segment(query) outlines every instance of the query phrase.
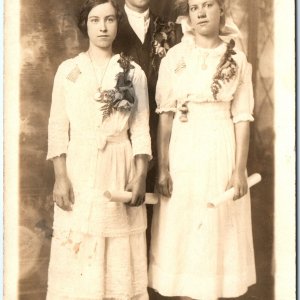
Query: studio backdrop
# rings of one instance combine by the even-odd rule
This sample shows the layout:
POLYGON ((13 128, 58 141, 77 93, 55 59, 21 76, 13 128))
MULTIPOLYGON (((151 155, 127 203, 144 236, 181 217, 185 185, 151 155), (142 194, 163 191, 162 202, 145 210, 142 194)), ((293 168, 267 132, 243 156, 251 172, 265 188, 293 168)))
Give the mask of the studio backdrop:
MULTIPOLYGON (((52 163, 46 161, 47 143, 47 128, 50 108, 53 79, 58 66, 63 60, 70 58, 87 49, 87 42, 77 29, 76 18, 82 0, 50 0, 46 1, 32 0, 21 0, 21 44, 22 63, 20 73, 20 117, 21 121, 20 136, 20 152, 19 229, 20 236, 19 245, 20 266, 19 279, 19 294, 21 300, 41 300, 45 298, 53 219, 53 210, 52 191, 54 180, 52 163)), ((253 67, 253 77, 255 100, 254 122, 251 126, 251 137, 248 169, 249 173, 259 172, 264 180, 252 189, 252 215, 257 277, 257 282, 242 299, 273 300, 273 207, 274 151, 273 108, 274 104, 273 89, 273 0, 228 0, 233 19, 242 31, 243 38, 237 41, 237 45, 246 53, 253 67)), ((174 20, 175 16, 171 10, 174 4, 173 0, 151 0, 152 11, 160 15, 174 20)))

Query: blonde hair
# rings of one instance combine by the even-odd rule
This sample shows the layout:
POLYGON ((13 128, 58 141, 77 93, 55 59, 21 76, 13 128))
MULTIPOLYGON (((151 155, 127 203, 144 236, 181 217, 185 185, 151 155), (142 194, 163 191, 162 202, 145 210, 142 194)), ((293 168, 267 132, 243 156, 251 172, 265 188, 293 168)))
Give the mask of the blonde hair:
MULTIPOLYGON (((189 16, 189 7, 188 0, 175 0, 175 10, 177 15, 180 16, 189 16)), ((216 0, 219 6, 223 12, 220 19, 220 28, 222 28, 225 24, 225 0, 216 0)))

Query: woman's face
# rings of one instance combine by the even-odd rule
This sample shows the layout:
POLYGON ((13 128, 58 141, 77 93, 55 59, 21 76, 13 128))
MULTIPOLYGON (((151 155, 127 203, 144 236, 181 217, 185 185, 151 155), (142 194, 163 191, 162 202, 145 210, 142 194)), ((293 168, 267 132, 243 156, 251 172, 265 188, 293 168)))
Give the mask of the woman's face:
POLYGON ((192 27, 194 28, 197 34, 210 37, 219 35, 220 23, 220 19, 223 12, 217 0, 188 0, 189 8, 189 15, 192 27))
POLYGON ((117 18, 115 9, 110 2, 106 2, 108 3, 101 4, 94 7, 90 12, 88 16, 87 23, 87 32, 89 37, 90 43, 97 47, 102 48, 110 48, 116 36, 117 32, 117 18))

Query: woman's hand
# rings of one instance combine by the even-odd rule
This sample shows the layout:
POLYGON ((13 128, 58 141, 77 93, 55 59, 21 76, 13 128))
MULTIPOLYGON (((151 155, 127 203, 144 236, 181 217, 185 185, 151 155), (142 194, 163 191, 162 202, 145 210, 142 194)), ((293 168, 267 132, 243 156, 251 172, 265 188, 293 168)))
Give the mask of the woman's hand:
POLYGON ((233 200, 235 200, 239 199, 248 193, 248 185, 245 171, 239 171, 235 170, 232 175, 230 180, 227 186, 226 190, 230 189, 232 186, 234 189, 234 196, 233 200))
POLYGON ((243 121, 235 124, 234 126, 235 130, 236 150, 235 165, 235 169, 232 174, 231 178, 227 186, 227 190, 232 187, 234 188, 234 196, 233 200, 236 200, 244 196, 248 191, 248 187, 246 175, 246 170, 248 153, 249 143, 250 134, 249 121, 243 121))
POLYGON ((72 188, 71 183, 67 177, 68 176, 62 176, 56 178, 53 191, 53 199, 60 208, 67 211, 71 211, 72 210, 72 206, 74 203, 74 193, 72 188))
POLYGON ((132 206, 139 206, 143 204, 145 200, 146 184, 146 177, 142 175, 137 175, 128 183, 126 187, 126 191, 128 191, 132 192, 132 197, 131 202, 127 205, 132 206))
POLYGON ((157 138, 158 162, 158 171, 157 190, 161 195, 169 198, 171 196, 173 188, 173 184, 172 179, 169 172, 169 147, 171 135, 174 116, 174 112, 168 112, 160 114, 159 118, 157 138))
POLYGON ((166 169, 162 169, 164 170, 160 170, 159 173, 157 185, 157 189, 160 194, 166 197, 170 198, 172 193, 173 188, 173 184, 172 179, 168 170, 166 169))

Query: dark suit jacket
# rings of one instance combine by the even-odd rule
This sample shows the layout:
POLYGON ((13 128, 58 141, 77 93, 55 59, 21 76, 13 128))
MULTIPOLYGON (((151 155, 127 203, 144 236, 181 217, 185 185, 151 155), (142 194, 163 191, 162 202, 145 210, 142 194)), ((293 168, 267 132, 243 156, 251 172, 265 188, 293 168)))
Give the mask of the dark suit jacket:
MULTIPOLYGON (((155 96, 155 90, 158 76, 158 72, 160 60, 156 54, 155 61, 153 61, 154 56, 153 45, 155 32, 161 30, 157 24, 161 23, 156 21, 159 19, 150 10, 150 18, 149 27, 145 37, 144 43, 142 43, 129 24, 128 17, 123 9, 123 17, 119 24, 117 36, 113 44, 113 49, 114 53, 119 53, 123 52, 124 54, 132 57, 135 62, 141 66, 146 75, 148 83, 149 102, 150 112, 150 118, 149 122, 152 145, 152 151, 155 163, 156 153, 156 140, 158 120, 158 116, 155 112, 156 107, 155 96)), ((176 39, 175 45, 181 38, 181 31, 176 30, 176 39)))
POLYGON ((157 79, 157 70, 154 69, 152 65, 152 42, 154 30, 154 21, 157 17, 150 12, 150 21, 148 30, 145 37, 144 43, 142 43, 131 27, 129 23, 128 18, 124 10, 123 12, 123 17, 119 25, 118 30, 117 36, 114 42, 113 47, 114 52, 117 53, 123 52, 126 55, 131 56, 136 63, 139 64, 145 73, 148 81, 149 96, 151 97, 150 101, 150 107, 152 112, 155 105, 151 101, 154 101, 154 96, 157 79))

